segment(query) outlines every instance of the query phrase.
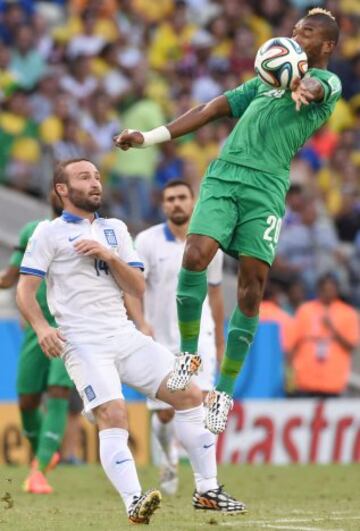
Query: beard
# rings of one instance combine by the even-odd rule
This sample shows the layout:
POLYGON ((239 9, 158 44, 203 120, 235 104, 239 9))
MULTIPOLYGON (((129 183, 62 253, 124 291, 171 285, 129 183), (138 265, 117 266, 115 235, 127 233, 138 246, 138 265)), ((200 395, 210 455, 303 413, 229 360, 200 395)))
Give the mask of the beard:
POLYGON ((175 225, 180 226, 185 224, 189 222, 190 217, 191 216, 183 212, 178 212, 169 216, 169 220, 175 225))
POLYGON ((101 195, 90 195, 86 196, 81 192, 73 188, 68 187, 68 198, 73 204, 76 207, 87 212, 93 213, 98 210, 101 205, 101 199, 102 201, 101 195))

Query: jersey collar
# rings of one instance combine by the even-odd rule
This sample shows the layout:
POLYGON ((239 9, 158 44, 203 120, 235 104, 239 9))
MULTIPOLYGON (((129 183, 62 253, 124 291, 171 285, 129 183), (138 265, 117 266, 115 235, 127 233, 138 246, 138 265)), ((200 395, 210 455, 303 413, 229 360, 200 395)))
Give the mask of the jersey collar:
POLYGON ((176 241, 176 239, 174 235, 171 231, 170 228, 167 223, 164 223, 163 226, 163 230, 166 241, 172 241, 172 242, 176 241))
MULTIPOLYGON (((64 221, 68 223, 78 223, 84 220, 86 218, 83 218, 67 211, 65 210, 63 210, 62 215, 63 216, 61 216, 64 221)), ((99 219, 99 215, 96 211, 95 213, 95 219, 99 219)))

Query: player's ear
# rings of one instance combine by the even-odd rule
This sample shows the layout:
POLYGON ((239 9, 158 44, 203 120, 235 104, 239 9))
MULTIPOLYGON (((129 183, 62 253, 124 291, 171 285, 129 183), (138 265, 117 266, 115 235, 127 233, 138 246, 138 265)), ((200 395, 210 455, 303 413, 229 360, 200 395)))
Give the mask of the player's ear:
POLYGON ((327 40, 329 41, 324 41, 322 46, 322 50, 324 54, 330 55, 332 54, 336 44, 334 43, 336 42, 332 41, 327 40))
POLYGON ((55 190, 58 195, 62 198, 67 196, 67 185, 64 183, 57 183, 55 186, 55 190))

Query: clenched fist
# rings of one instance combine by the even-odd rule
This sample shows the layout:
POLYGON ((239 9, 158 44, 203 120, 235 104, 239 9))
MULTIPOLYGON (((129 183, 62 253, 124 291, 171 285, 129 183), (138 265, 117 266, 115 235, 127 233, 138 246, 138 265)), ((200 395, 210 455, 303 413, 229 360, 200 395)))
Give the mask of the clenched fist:
POLYGON ((144 142, 144 137, 140 131, 132 131, 128 129, 124 129, 121 133, 113 138, 115 146, 125 151, 132 147, 140 147, 144 142))

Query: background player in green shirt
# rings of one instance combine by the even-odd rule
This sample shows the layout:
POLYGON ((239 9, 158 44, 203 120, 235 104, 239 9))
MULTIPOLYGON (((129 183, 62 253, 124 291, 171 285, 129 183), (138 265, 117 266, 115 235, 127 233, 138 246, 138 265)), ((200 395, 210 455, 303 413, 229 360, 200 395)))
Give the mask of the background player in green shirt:
MULTIPOLYGON (((32 463, 30 473, 24 484, 24 490, 29 493, 42 494, 52 493, 52 487, 48 484, 45 473, 56 465, 59 459, 57 452, 63 439, 67 419, 69 394, 73 384, 68 375, 63 362, 60 358, 48 359, 39 346, 36 334, 27 323, 24 329, 24 337, 19 358, 17 377, 17 392, 19 396, 19 405, 24 433, 30 442, 35 458, 32 463), (40 409, 42 394, 47 391, 46 413, 40 409)), ((25 225, 19 234, 19 243, 12 254, 8 268, 0 274, 0 288, 10 288, 18 281, 20 265, 29 239, 40 221, 32 221, 25 225)), ((37 293, 37 299, 48 322, 53 326, 57 326, 49 310, 46 297, 46 284, 43 280, 37 293)), ((61 215, 62 208, 55 194, 51 198, 54 217, 61 215)))
POLYGON ((134 147, 143 147, 182 136, 218 118, 228 116, 240 118, 216 159, 208 167, 190 225, 177 292, 177 303, 182 352, 176 359, 174 369, 166 385, 173 391, 185 388, 201 363, 197 348, 202 304, 207 291, 206 268, 220 246, 224 251, 238 258, 240 262, 238 285, 238 304, 231 317, 228 338, 219 381, 214 391, 209 393, 206 425, 213 433, 219 433, 225 429, 227 417, 233 403, 232 398, 235 381, 253 340, 257 328, 259 307, 269 269, 273 262, 285 207, 285 198, 289 185, 289 170, 291 161, 298 150, 330 116, 341 93, 341 84, 337 76, 327 71, 326 66, 339 38, 339 28, 331 13, 320 8, 314 8, 294 26, 293 37, 307 53, 309 69, 304 79, 295 81, 291 91, 270 89, 256 77, 206 104, 195 107, 169 124, 147 132, 125 130, 115 138, 116 145, 124 150, 134 147))

